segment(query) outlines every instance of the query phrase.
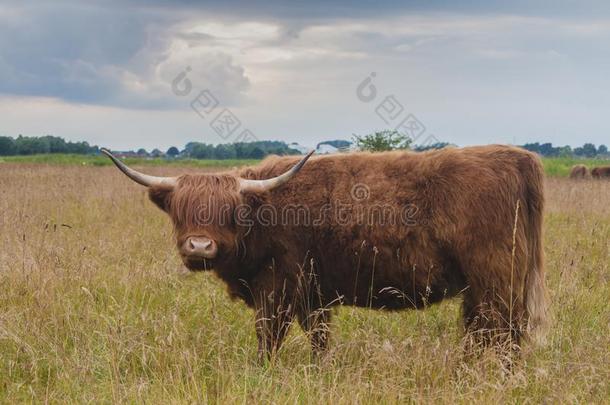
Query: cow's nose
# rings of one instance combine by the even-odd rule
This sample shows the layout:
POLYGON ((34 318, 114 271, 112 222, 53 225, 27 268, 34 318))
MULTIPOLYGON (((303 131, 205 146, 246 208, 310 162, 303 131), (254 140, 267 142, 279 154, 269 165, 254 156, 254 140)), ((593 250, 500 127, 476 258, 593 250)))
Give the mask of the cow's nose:
POLYGON ((216 243, 212 240, 208 238, 202 237, 190 237, 184 242, 183 249, 183 253, 188 256, 195 256, 204 258, 208 259, 212 259, 216 257, 217 251, 217 247, 216 243))

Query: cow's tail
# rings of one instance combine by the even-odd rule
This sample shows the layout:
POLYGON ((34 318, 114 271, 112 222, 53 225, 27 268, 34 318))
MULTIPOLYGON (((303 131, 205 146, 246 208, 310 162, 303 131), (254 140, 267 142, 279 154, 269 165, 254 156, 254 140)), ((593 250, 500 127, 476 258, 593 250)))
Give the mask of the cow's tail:
POLYGON ((525 198, 527 211, 527 241, 528 259, 524 290, 524 301, 527 318, 526 335, 528 339, 537 344, 544 344, 548 321, 547 290, 546 290, 542 239, 543 235, 542 229, 543 223, 544 193, 544 171, 539 158, 532 154, 528 162, 528 166, 523 172, 526 190, 525 198))

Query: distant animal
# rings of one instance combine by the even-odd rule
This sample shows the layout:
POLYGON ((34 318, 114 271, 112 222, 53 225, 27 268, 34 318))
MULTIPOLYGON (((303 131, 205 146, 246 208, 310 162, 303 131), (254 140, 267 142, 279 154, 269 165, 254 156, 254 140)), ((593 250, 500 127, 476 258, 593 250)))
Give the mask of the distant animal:
POLYGON ((309 336, 315 354, 324 351, 328 345, 330 308, 340 304, 389 310, 408 308, 420 309, 457 295, 463 296, 463 322, 472 342, 487 347, 508 342, 518 343, 540 331, 546 316, 542 237, 543 206, 543 170, 538 156, 516 147, 498 145, 438 150, 421 153, 403 152, 337 154, 310 158, 312 152, 301 159, 293 157, 269 157, 257 166, 220 174, 188 174, 177 177, 155 177, 138 172, 103 150, 123 173, 136 182, 148 188, 149 198, 173 220, 178 253, 189 270, 212 270, 226 283, 230 295, 254 309, 259 359, 263 361, 278 350, 294 318, 309 336))
POLYGON ((610 178, 610 166, 599 166, 601 167, 596 167, 591 170, 591 176, 598 179, 605 178, 610 178))
POLYGON ((582 179, 586 178, 590 176, 589 172, 586 166, 581 164, 577 165, 574 165, 571 170, 569 178, 573 179, 582 179))

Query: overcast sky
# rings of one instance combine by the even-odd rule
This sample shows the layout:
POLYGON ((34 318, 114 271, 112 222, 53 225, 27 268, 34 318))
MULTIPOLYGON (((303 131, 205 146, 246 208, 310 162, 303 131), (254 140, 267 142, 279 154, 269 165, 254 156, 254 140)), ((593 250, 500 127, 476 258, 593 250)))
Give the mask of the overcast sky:
POLYGON ((378 129, 394 128, 415 118, 423 128, 416 143, 436 139, 461 145, 547 141, 557 144, 610 143, 610 2, 606 1, 447 1, 348 1, 258 2, 218 1, 62 1, 5 1, 0 2, 0 135, 55 135, 118 149, 183 147, 188 140, 220 144, 241 139, 269 139, 313 145, 322 140, 344 139, 378 129))

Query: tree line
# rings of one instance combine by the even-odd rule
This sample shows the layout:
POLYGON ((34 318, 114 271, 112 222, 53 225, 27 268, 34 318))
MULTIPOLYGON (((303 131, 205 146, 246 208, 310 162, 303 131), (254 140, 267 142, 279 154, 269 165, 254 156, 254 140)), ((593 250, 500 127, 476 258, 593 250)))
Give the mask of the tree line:
MULTIPOLYGON (((215 145, 198 142, 188 142, 182 150, 172 145, 166 152, 156 149, 150 152, 142 148, 136 151, 126 151, 121 153, 128 156, 204 159, 261 159, 270 154, 283 155, 297 155, 300 151, 290 148, 286 143, 279 141, 257 141, 245 143, 220 144, 215 145)), ((20 135, 16 138, 0 136, 0 156, 44 154, 99 154, 99 146, 90 145, 86 142, 75 142, 67 141, 62 138, 50 135, 37 137, 30 137, 20 135)), ((417 151, 422 151, 430 149, 439 149, 452 145, 442 142, 431 145, 411 145, 410 139, 404 135, 392 130, 379 131, 363 136, 354 136, 353 141, 358 149, 376 151, 399 149, 411 149, 417 151)), ((546 157, 581 157, 585 158, 602 157, 610 157, 607 146, 602 144, 596 147, 593 143, 586 143, 580 147, 572 148, 568 146, 555 146, 551 143, 536 143, 521 145, 526 149, 546 157)), ((352 143, 348 141, 338 140, 331 142, 341 149, 348 148, 352 143)))
POLYGON ((4 136, 0 136, 0 156, 25 155, 58 153, 65 154, 95 154, 100 152, 98 146, 91 146, 86 142, 72 142, 66 141, 62 138, 48 135, 39 137, 28 137, 19 135, 17 138, 8 137, 4 136))
POLYGON ((261 159, 266 156, 271 154, 280 155, 296 155, 301 153, 299 151, 289 148, 286 143, 279 141, 256 141, 246 143, 242 142, 227 144, 212 145, 203 143, 193 142, 187 143, 184 149, 181 153, 183 156, 195 159, 261 159))
POLYGON ((607 146, 602 144, 597 147, 591 143, 586 143, 582 146, 573 149, 569 146, 555 146, 551 143, 545 143, 541 144, 537 142, 535 143, 528 143, 522 146, 524 148, 528 150, 539 154, 546 157, 581 157, 585 158, 602 157, 608 157, 608 150, 607 146))
MULTIPOLYGON (((186 144, 184 149, 180 150, 174 146, 170 147, 166 152, 156 149, 149 152, 142 148, 136 151, 122 151, 122 155, 142 157, 159 157, 205 159, 261 159, 270 154, 285 155, 292 155, 299 154, 299 151, 289 148, 286 143, 278 141, 258 141, 254 142, 212 145, 198 142, 190 142, 186 144)), ((71 142, 55 136, 28 137, 20 135, 16 138, 0 136, 0 156, 28 155, 41 154, 99 154, 99 147, 90 145, 86 142, 71 142)))

